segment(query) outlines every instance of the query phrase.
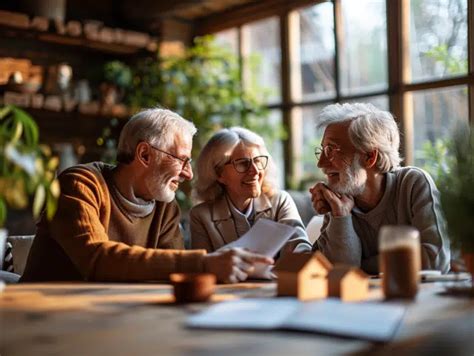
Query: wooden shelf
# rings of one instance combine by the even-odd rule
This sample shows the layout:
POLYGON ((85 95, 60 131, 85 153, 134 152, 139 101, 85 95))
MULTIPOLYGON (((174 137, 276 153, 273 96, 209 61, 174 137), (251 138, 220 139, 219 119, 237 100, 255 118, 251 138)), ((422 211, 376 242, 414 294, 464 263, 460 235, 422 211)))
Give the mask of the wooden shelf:
POLYGON ((125 118, 117 118, 118 124, 112 127, 111 123, 112 117, 108 117, 100 115, 87 115, 76 111, 68 112, 61 111, 59 112, 42 109, 22 108, 32 116, 39 127, 40 135, 40 142, 45 143, 53 147, 55 144, 68 142, 73 144, 75 147, 82 146, 86 156, 95 159, 99 159, 99 153, 104 149, 97 145, 97 139, 102 136, 103 130, 108 127, 111 131, 111 137, 117 140, 120 132, 127 119, 125 118))
POLYGON ((4 38, 17 39, 30 39, 48 43, 56 44, 62 47, 65 46, 80 48, 87 50, 114 55, 122 56, 125 55, 150 55, 154 53, 145 48, 116 43, 109 43, 91 40, 83 36, 75 37, 66 35, 62 35, 52 32, 45 32, 28 29, 17 28, 0 25, 0 36, 4 38))

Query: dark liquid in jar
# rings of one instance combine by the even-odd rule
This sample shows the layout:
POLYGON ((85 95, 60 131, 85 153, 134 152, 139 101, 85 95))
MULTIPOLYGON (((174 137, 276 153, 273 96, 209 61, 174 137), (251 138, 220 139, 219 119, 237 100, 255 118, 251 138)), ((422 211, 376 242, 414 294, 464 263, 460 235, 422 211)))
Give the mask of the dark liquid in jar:
POLYGON ((388 298, 415 298, 418 291, 418 283, 419 279, 418 272, 419 256, 417 256, 415 250, 410 247, 406 247, 402 246, 387 250, 381 252, 380 256, 381 260, 382 283, 383 291, 387 299, 388 298))

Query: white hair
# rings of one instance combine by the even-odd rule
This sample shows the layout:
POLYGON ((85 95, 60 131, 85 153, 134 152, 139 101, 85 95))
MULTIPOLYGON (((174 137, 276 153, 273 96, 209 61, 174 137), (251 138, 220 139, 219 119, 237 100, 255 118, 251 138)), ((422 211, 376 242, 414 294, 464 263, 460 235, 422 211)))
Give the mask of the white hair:
POLYGON ((148 142, 165 150, 169 148, 173 143, 176 135, 179 134, 187 138, 192 139, 197 130, 193 123, 183 118, 178 114, 166 109, 156 108, 152 108, 143 110, 136 114, 126 123, 121 132, 118 145, 117 162, 128 164, 133 161, 137 145, 142 141, 148 142))
POLYGON ((336 123, 350 122, 348 131, 350 140, 357 150, 368 153, 374 150, 378 150, 378 155, 376 164, 376 168, 382 173, 388 172, 398 167, 402 159, 399 153, 400 139, 399 130, 393 116, 390 112, 380 110, 373 105, 365 103, 343 104, 336 103, 325 107, 320 114, 317 127, 321 129, 336 123))
POLYGON ((200 201, 207 201, 215 199, 223 195, 225 191, 223 187, 217 180, 225 164, 229 162, 230 157, 235 147, 240 144, 257 147, 260 154, 269 156, 269 159, 262 185, 262 192, 269 196, 273 195, 277 187, 277 178, 276 169, 273 160, 266 147, 263 138, 257 134, 247 129, 240 127, 234 127, 227 129, 221 129, 212 136, 202 150, 198 158, 196 167, 197 179, 194 189, 195 198, 200 201))

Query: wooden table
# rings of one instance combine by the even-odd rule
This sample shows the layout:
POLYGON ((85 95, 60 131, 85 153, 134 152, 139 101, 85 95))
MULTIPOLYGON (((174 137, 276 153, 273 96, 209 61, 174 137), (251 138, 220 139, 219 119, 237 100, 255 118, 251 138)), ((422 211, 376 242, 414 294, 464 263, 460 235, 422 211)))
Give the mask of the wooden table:
MULTIPOLYGON (((366 341, 335 337, 317 334, 280 331, 263 332, 247 331, 224 331, 187 329, 183 325, 186 317, 205 308, 208 304, 175 305, 170 285, 164 284, 109 284, 62 283, 58 284, 29 284, 9 285, 0 295, 0 356, 21 355, 170 355, 286 355, 369 354, 382 352, 417 351, 424 347, 445 347, 456 349, 459 345, 472 356, 474 349, 474 299, 464 296, 444 295, 444 286, 437 284, 423 284, 416 301, 408 304, 408 310, 395 340, 387 345, 376 345, 366 341), (442 345, 436 345, 441 339, 442 345)), ((274 297, 276 288, 275 283, 243 283, 218 286, 212 302, 236 298, 257 297, 274 297)), ((380 289, 374 288, 371 295, 373 299, 381 298, 380 289)))

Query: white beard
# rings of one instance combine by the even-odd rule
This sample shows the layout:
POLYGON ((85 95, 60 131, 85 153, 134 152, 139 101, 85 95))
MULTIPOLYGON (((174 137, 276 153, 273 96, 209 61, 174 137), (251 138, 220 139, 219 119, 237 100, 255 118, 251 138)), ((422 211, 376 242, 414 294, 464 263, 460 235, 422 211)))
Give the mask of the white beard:
POLYGON ((360 155, 355 153, 353 160, 351 164, 347 166, 344 172, 340 173, 340 182, 331 187, 334 191, 340 194, 350 195, 354 197, 362 194, 365 189, 367 178, 367 173, 359 162, 360 155))
MULTIPOLYGON (((169 203, 175 199, 176 192, 170 188, 171 181, 177 178, 173 177, 166 174, 160 174, 148 179, 150 180, 147 183, 148 187, 151 187, 150 191, 153 199, 162 202, 169 203)), ((180 181, 181 183, 182 179, 178 178, 180 181)))
POLYGON ((169 203, 175 199, 175 195, 176 195, 175 191, 169 188, 169 185, 165 183, 166 184, 160 184, 160 187, 155 199, 162 202, 169 203))

